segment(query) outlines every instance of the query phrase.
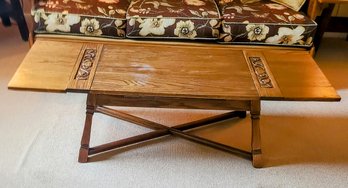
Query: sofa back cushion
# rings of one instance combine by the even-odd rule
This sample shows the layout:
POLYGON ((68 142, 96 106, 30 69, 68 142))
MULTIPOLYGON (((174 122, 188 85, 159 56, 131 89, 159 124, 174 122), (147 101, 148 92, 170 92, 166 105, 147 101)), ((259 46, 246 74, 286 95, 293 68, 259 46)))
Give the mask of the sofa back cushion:
POLYGON ((214 0, 152 0, 133 0, 130 5, 127 12, 127 37, 132 38, 148 38, 171 39, 209 39, 207 40, 217 39, 219 35, 220 21, 220 15, 218 7, 214 0))
POLYGON ((285 6, 265 0, 219 0, 219 6, 222 16, 222 30, 220 36, 220 42, 238 44, 248 44, 269 45, 292 46, 311 47, 317 24, 302 13, 293 10, 285 6))
POLYGON ((32 13, 34 20, 34 33, 49 33, 71 35, 94 36, 102 37, 121 38, 125 38, 126 16, 126 11, 129 5, 128 0, 80 0, 76 1, 72 0, 39 0, 34 6, 32 13))

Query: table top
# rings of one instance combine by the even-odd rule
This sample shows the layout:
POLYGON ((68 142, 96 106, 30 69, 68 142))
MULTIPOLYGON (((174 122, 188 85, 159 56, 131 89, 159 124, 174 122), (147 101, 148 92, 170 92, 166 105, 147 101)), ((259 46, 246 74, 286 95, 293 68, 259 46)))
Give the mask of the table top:
POLYGON ((19 89, 55 92, 84 92, 133 97, 139 97, 150 96, 146 99, 153 99, 164 98, 172 100, 189 100, 194 98, 202 100, 221 99, 218 101, 233 100, 280 100, 303 101, 339 101, 340 97, 307 51, 295 49, 279 49, 267 47, 255 47, 218 45, 202 43, 159 42, 124 40, 104 40, 78 39, 40 36, 36 41, 8 85, 12 89, 19 89))
POLYGON ((117 45, 104 45, 102 55, 101 55, 91 88, 91 92, 107 94, 143 95, 152 96, 163 96, 191 98, 224 99, 257 99, 259 96, 242 51, 219 48, 210 48, 202 46, 167 46, 152 44, 129 44, 121 43, 117 45))

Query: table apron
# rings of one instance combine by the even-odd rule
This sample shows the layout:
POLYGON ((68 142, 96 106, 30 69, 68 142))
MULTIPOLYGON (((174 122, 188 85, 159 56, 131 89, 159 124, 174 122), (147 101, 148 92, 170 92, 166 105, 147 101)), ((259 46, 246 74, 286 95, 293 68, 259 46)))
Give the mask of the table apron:
POLYGON ((115 106, 141 107, 166 108, 196 109, 219 110, 238 110, 251 111, 251 104, 253 100, 237 100, 215 99, 188 98, 157 96, 134 96, 114 95, 100 94, 96 94, 96 104, 102 106, 102 105, 115 106))

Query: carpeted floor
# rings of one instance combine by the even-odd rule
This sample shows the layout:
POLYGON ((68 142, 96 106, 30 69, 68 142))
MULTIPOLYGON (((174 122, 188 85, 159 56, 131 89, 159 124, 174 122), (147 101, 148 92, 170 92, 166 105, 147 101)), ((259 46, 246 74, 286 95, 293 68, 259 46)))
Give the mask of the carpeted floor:
MULTIPOLYGON (((266 168, 260 169, 253 168, 250 161, 204 146, 175 137, 167 137, 121 149, 91 158, 93 162, 85 164, 77 163, 77 159, 85 112, 85 94, 67 93, 47 93, 7 90, 7 84, 29 48, 27 43, 21 41, 16 27, 4 28, 0 25, 0 143, 0 187, 118 187, 318 187, 347 187, 348 183, 348 61, 348 42, 344 40, 345 35, 326 36, 316 58, 319 65, 342 97, 342 101, 329 103, 319 102, 263 102, 261 128, 263 149, 266 168)), ((241 120, 229 120, 194 132, 195 134, 244 149, 249 149, 250 131, 249 118, 241 120)), ((100 115, 95 115, 92 139, 93 145, 148 131, 128 123, 100 115)), ((147 118, 171 125, 219 113, 218 111, 195 111, 122 108, 122 109, 147 118)))

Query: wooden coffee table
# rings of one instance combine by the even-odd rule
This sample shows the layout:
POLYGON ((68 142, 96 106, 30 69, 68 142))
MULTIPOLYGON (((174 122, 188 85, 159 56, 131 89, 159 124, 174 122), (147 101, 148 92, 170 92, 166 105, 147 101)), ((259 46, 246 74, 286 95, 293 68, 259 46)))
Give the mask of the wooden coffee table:
POLYGON ((79 162, 87 162, 88 155, 94 154, 119 147, 169 134, 174 134, 181 137, 242 155, 253 160, 254 166, 260 166, 261 160, 260 134, 259 130, 260 98, 250 73, 249 68, 244 59, 243 51, 232 51, 225 49, 214 50, 203 47, 183 46, 179 47, 150 45, 139 45, 121 44, 117 46, 104 46, 102 56, 99 60, 87 101, 87 114, 84 132, 82 139, 79 162), (239 111, 250 111, 252 120, 252 152, 246 152, 188 134, 184 130, 211 122, 237 116, 245 117, 245 113, 239 111), (235 110, 238 111, 202 121, 170 127, 129 115, 104 107, 105 105, 124 106, 176 108, 235 110), (93 112, 98 112, 138 124, 156 130, 153 132, 92 148, 89 147, 89 138, 93 112))
POLYGON ((251 159, 254 167, 262 167, 261 137, 259 121, 260 117, 260 100, 305 100, 338 101, 340 98, 307 52, 299 50, 273 50, 261 48, 251 49, 209 44, 204 45, 193 43, 172 43, 124 41, 113 42, 107 41, 66 40, 51 38, 38 38, 33 47, 9 84, 9 88, 52 91, 61 91, 88 92, 86 117, 79 156, 79 162, 87 162, 89 156, 117 148, 170 134, 226 151, 234 153, 246 158, 251 159), (251 151, 245 151, 190 134, 183 131, 229 118, 237 117, 244 118, 247 111, 250 112, 252 131, 251 151), (213 117, 175 126, 170 127, 115 110, 106 106, 152 107, 161 108, 209 109, 230 110, 230 112, 213 117), (90 147, 90 141, 92 118, 95 112, 103 114, 131 122, 135 124, 153 129, 152 132, 124 139, 94 147, 90 147))

